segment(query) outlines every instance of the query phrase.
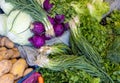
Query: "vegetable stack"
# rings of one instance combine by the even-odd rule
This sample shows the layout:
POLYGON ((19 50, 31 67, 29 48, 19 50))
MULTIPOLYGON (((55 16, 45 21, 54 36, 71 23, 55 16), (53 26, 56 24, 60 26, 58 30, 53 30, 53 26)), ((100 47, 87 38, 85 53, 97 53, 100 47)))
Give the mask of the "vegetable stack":
MULTIPOLYGON (((101 0, 46 0, 44 1, 42 0, 4 0, 0 3, 1 9, 6 13, 0 17, 5 19, 6 25, 1 26, 5 28, 0 29, 1 34, 8 37, 16 43, 22 45, 31 45, 35 47, 38 54, 32 56, 26 55, 26 58, 30 58, 34 64, 40 67, 37 71, 41 72, 42 75, 45 79, 45 83, 56 83, 54 82, 61 83, 83 83, 81 82, 88 83, 120 83, 119 71, 120 73, 119 48, 120 48, 119 28, 120 24, 119 19, 120 15, 118 10, 114 11, 109 17, 105 17, 106 25, 101 25, 104 19, 104 17, 109 10, 109 4, 101 0), (63 42, 60 38, 66 34, 63 32, 69 32, 69 36, 67 36, 69 44, 59 43, 53 44, 50 46, 45 43, 50 41, 55 42, 51 40, 55 38, 63 42), (26 17, 25 18, 21 20, 22 17, 26 17)), ((18 61, 14 63, 14 60, 12 60, 14 64, 12 70, 10 71, 11 67, 5 73, 11 72, 14 75, 9 77, 13 78, 15 74, 15 79, 21 78, 25 69, 26 69, 26 62, 20 59, 17 59, 18 61), (17 69, 19 69, 16 64, 21 64, 20 61, 23 63, 20 67, 21 71, 18 73, 17 69)), ((2 42, 0 44, 2 50, 9 49, 9 51, 13 47, 12 43, 8 44, 5 38, 0 41, 5 41, 4 46, 2 42)), ((37 74, 39 73, 34 73, 26 80, 32 82, 30 79, 33 78, 37 79, 39 81, 43 82, 43 77, 37 77, 34 75, 41 76, 37 74)), ((12 55, 6 57, 10 60, 12 59, 12 55)), ((2 54, 1 60, 6 59, 2 54)), ((30 71, 28 69, 26 72, 30 71)), ((28 52, 31 53, 33 52, 28 52)), ((28 63, 28 59, 27 60, 28 63)))

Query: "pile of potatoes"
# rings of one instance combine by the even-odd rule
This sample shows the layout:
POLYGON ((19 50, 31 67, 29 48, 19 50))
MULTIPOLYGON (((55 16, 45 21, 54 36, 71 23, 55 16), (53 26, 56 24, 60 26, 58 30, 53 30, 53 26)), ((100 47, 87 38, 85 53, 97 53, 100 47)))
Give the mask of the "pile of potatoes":
POLYGON ((0 83, 17 83, 17 79, 18 80, 22 77, 26 75, 32 71, 33 70, 32 68, 28 68, 28 65, 25 60, 26 59, 20 58, 20 54, 18 50, 15 46, 13 42, 6 37, 0 37, 0 83))

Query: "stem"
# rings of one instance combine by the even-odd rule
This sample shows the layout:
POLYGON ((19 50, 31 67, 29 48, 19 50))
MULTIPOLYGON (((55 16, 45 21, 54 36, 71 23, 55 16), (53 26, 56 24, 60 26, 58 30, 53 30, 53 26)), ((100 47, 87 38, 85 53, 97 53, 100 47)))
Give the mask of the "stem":
POLYGON ((97 69, 103 73, 111 82, 111 83, 115 83, 114 82, 110 76, 105 72, 101 69, 97 67, 97 69))

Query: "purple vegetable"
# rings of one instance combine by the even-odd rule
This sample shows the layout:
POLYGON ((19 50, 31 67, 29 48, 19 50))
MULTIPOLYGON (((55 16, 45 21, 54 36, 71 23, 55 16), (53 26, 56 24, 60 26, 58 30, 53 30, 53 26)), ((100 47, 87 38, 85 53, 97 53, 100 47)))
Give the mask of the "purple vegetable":
POLYGON ((52 36, 45 34, 45 38, 46 40, 50 40, 52 37, 52 36))
POLYGON ((49 16, 48 17, 48 18, 51 24, 54 25, 56 24, 55 19, 49 16))
POLYGON ((55 26, 54 24, 54 28, 53 26, 56 37, 61 36, 64 32, 64 28, 62 24, 56 24, 55 26))
POLYGON ((53 6, 53 4, 50 4, 50 0, 45 0, 43 4, 44 11, 45 9, 48 13, 50 11, 53 6))
POLYGON ((63 23, 64 29, 65 31, 69 29, 69 23, 63 23))
POLYGON ((45 35, 40 35, 42 36, 36 35, 32 36, 34 37, 29 38, 29 40, 34 47, 39 48, 45 44, 45 35))
POLYGON ((34 73, 24 81, 21 83, 37 83, 39 75, 40 76, 42 76, 38 73, 36 72, 34 73))
POLYGON ((45 28, 43 24, 44 23, 39 22, 35 22, 31 24, 33 25, 31 28, 31 30, 34 34, 39 35, 45 32, 45 28))
POLYGON ((56 15, 55 17, 55 21, 59 24, 63 23, 65 18, 65 16, 63 15, 56 15))

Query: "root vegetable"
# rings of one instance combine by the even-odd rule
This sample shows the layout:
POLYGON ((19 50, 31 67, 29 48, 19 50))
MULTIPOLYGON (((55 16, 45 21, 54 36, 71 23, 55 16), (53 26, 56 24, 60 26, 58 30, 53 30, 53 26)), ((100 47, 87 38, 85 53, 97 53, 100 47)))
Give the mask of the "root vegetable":
POLYGON ((15 76, 15 80, 18 79, 23 76, 24 71, 27 66, 27 64, 25 60, 23 59, 19 59, 15 64, 14 62, 12 69, 11 68, 11 73, 15 76))
POLYGON ((4 59, 7 52, 7 50, 3 50, 1 51, 0 52, 0 57, 1 55, 4 59))
POLYGON ((11 49, 6 49, 5 47, 1 47, 0 50, 0 56, 4 59, 10 59, 13 55, 13 50, 11 49))
POLYGON ((0 61, 3 60, 3 56, 0 56, 0 61))
POLYGON ((4 59, 10 59, 13 55, 13 50, 12 49, 8 49, 5 55, 4 54, 4 59))
POLYGON ((7 37, 3 37, 1 38, 0 39, 0 46, 3 47, 4 46, 8 48, 13 48, 14 47, 14 43, 9 39, 7 37))
POLYGON ((14 83, 14 76, 11 74, 6 74, 0 77, 0 83, 14 83))
POLYGON ((0 51, 3 51, 8 49, 4 47, 0 47, 0 51))
POLYGON ((0 45, 2 48, 5 44, 6 37, 2 37, 0 40, 0 45))
POLYGON ((10 39, 6 38, 5 42, 5 46, 8 48, 14 48, 14 44, 10 39))
POLYGON ((24 73, 23 76, 27 75, 28 74, 32 71, 34 70, 31 68, 27 68, 24 73))
POLYGON ((7 49, 4 47, 0 47, 0 55, 3 59, 6 54, 7 52, 7 49))
POLYGON ((13 59, 11 59, 12 64, 16 63, 17 61, 17 59, 15 58, 13 59))
MULTIPOLYGON (((1 61, 0 62, 0 76, 1 76, 7 73, 11 70, 12 66, 12 64, 10 60, 3 60, 1 61)), ((4 82, 3 81, 3 83, 4 83, 4 82)))
POLYGON ((42 76, 39 76, 38 79, 38 83, 44 83, 44 80, 42 76))
POLYGON ((20 57, 20 53, 17 48, 13 48, 12 51, 13 49, 13 54, 12 58, 16 58, 20 57))

